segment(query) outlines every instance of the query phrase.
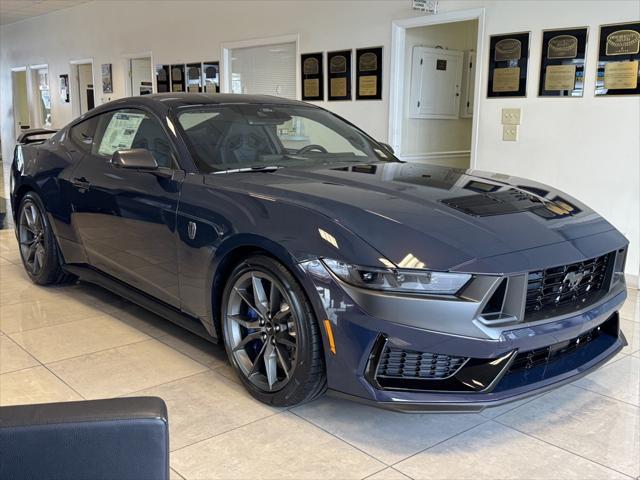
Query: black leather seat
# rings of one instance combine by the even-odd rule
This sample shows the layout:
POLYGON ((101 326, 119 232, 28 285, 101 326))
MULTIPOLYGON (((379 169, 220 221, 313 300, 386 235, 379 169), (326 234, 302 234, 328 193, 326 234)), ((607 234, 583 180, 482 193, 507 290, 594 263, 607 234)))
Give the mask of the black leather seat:
POLYGON ((56 479, 73 480, 156 479, 165 480, 169 478, 169 442, 167 409, 162 399, 154 397, 137 397, 100 400, 0 407, 0 479, 24 480, 39 480, 56 479))

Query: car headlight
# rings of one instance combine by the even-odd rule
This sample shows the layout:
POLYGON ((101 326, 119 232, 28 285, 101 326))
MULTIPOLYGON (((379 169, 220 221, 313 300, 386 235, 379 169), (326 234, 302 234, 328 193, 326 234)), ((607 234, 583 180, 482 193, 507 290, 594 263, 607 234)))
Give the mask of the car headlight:
POLYGON ((357 266, 330 259, 322 259, 325 266, 335 275, 344 282, 358 287, 393 292, 454 295, 471 279, 471 274, 415 270, 391 269, 357 266))

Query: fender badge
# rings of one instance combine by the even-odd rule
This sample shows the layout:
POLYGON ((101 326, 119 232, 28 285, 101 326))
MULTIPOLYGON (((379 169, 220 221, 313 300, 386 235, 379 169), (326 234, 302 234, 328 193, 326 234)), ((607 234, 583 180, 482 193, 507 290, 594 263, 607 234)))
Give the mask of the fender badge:
POLYGON ((188 235, 189 239, 193 240, 194 239, 196 235, 197 227, 196 223, 192 221, 189 221, 188 224, 188 235))

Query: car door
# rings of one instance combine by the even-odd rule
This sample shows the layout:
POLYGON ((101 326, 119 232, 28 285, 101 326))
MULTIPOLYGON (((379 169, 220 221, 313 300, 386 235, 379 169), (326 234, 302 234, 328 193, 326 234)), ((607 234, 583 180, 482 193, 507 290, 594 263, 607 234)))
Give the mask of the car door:
POLYGON ((105 273, 120 280, 169 304, 179 307, 179 294, 175 228, 177 206, 184 174, 178 167, 172 143, 160 121, 151 114, 138 109, 121 109, 99 115, 91 150, 86 154, 73 174, 72 183, 75 189, 73 197, 73 222, 81 238, 91 265, 105 273), (168 176, 155 173, 114 167, 110 161, 114 151, 143 147, 153 154, 159 166, 172 169, 172 175, 168 176))

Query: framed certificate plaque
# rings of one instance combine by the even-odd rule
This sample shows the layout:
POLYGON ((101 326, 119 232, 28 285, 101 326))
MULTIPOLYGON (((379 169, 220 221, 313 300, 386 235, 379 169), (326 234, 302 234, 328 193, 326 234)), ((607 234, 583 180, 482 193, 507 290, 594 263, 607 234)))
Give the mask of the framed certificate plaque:
POLYGON ((587 26, 569 29, 555 30, 543 30, 541 63, 538 96, 571 97, 582 97, 584 88, 585 57, 588 32, 587 26))
POLYGON ((640 95, 640 72, 639 68, 640 58, 640 22, 627 23, 601 26, 598 50, 598 59, 595 96, 640 95))
POLYGON ((527 75, 530 31, 512 34, 494 35, 490 37, 489 58, 488 98, 505 97, 526 97, 527 75))
POLYGON ((323 53, 319 53, 301 54, 301 61, 302 95, 302 100, 307 101, 320 101, 324 100, 324 84, 323 61, 323 53))
POLYGON ((348 100, 352 100, 351 85, 351 64, 352 50, 346 50, 342 51, 327 52, 328 84, 328 101, 348 100))
POLYGON ((356 49, 356 100, 378 100, 382 99, 382 57, 383 51, 382 47, 377 47, 373 48, 356 49))

